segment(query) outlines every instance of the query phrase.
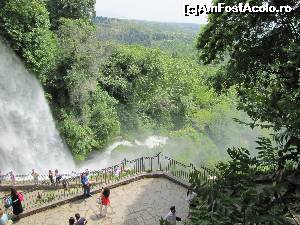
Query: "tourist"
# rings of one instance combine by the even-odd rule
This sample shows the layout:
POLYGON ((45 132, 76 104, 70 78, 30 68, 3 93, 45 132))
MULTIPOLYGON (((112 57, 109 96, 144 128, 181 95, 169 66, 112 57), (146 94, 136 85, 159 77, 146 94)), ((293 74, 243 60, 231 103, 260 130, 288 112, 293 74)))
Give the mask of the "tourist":
POLYGON ((121 169, 117 167, 115 167, 114 172, 115 176, 119 177, 118 176, 120 175, 121 171, 121 169))
POLYGON ((100 216, 106 216, 107 211, 107 207, 110 206, 110 200, 109 198, 110 194, 110 190, 108 188, 104 188, 101 194, 101 201, 100 212, 100 216), (104 205, 104 209, 103 211, 103 207, 104 205), (104 212, 102 215, 102 211, 104 212))
POLYGON ((197 195, 192 189, 188 189, 187 193, 187 197, 186 200, 189 205, 189 209, 188 218, 190 215, 190 209, 195 208, 196 208, 196 204, 192 202, 194 201, 193 200, 197 195))
POLYGON ((0 186, 2 183, 3 178, 4 180, 4 174, 3 176, 1 169, 0 171, 0 186))
POLYGON ((69 220, 69 225, 75 225, 75 221, 74 217, 70 217, 69 220))
POLYGON ((80 214, 78 213, 75 214, 76 221, 75 225, 84 225, 88 222, 84 217, 80 217, 80 214))
POLYGON ((186 200, 189 205, 191 208, 195 208, 196 206, 193 202, 192 204, 193 199, 198 195, 192 190, 190 188, 187 192, 187 196, 186 200))
POLYGON ((83 187, 84 193, 83 195, 86 197, 91 197, 90 190, 90 185, 89 181, 88 176, 86 173, 82 173, 81 176, 81 182, 83 187))
POLYGON ((63 179, 62 181, 62 185, 64 189, 64 190, 68 190, 69 186, 69 183, 67 179, 63 179))
POLYGON ((21 203, 23 200, 23 195, 17 192, 15 188, 11 188, 11 196, 12 202, 13 214, 18 217, 23 211, 22 203, 21 203))
POLYGON ((37 187, 38 183, 38 179, 39 175, 37 172, 36 173, 34 169, 32 169, 32 173, 31 174, 34 180, 34 183, 37 187))
POLYGON ((60 184, 60 180, 62 179, 62 174, 61 176, 56 168, 55 173, 56 181, 56 185, 60 184))
POLYGON ((9 173, 11 181, 11 185, 15 185, 16 179, 16 177, 14 173, 12 172, 14 171, 10 171, 9 173))
POLYGON ((165 216, 164 220, 168 222, 169 223, 171 224, 169 225, 176 225, 176 221, 181 221, 181 218, 176 216, 176 211, 175 206, 172 206, 170 209, 169 213, 165 216))
POLYGON ((54 185, 54 181, 52 169, 51 171, 50 169, 48 175, 51 185, 54 185))
POLYGON ((11 225, 13 222, 12 221, 8 219, 8 215, 4 213, 4 211, 0 205, 0 225, 11 225))

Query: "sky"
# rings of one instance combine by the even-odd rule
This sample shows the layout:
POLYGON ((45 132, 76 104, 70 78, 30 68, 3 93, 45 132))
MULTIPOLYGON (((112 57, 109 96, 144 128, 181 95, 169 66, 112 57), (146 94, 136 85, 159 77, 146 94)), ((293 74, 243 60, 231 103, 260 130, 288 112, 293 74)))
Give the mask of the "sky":
POLYGON ((192 23, 201 24, 206 23, 207 19, 206 15, 201 15, 197 17, 193 16, 186 17, 184 14, 185 4, 197 3, 202 5, 205 4, 210 5, 211 0, 96 0, 96 12, 97 16, 110 17, 124 19, 133 19, 153 21, 168 22, 192 23))

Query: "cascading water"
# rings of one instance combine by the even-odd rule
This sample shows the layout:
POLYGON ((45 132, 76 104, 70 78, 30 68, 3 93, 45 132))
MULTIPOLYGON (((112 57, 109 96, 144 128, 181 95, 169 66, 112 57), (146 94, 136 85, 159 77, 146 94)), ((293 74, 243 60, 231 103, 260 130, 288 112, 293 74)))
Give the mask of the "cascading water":
POLYGON ((48 105, 43 92, 42 88, 36 78, 28 72, 17 57, 0 42, 0 170, 7 172, 11 170, 20 173, 29 173, 33 168, 45 173, 49 169, 58 169, 61 171, 71 171, 75 166, 72 156, 62 142, 57 131, 48 105))
POLYGON ((159 152, 155 151, 155 149, 161 146, 165 146, 169 138, 160 136, 148 136, 145 140, 141 141, 142 140, 137 140, 130 142, 125 140, 116 142, 112 144, 106 149, 102 152, 95 152, 90 155, 89 159, 79 165, 79 169, 82 171, 85 169, 91 169, 96 170, 100 169, 120 163, 124 158, 132 159, 143 156, 152 156, 159 152), (118 151, 117 148, 120 147, 125 147, 127 151, 118 151))

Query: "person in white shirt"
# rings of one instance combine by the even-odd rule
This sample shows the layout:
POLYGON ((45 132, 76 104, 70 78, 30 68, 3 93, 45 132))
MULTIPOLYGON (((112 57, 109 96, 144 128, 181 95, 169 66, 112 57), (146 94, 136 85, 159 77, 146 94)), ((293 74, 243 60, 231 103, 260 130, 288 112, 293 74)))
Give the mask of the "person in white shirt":
POLYGON ((187 196, 186 200, 189 205, 191 206, 195 205, 192 203, 192 200, 198 195, 192 190, 190 188, 187 192, 187 196))
POLYGON ((196 204, 194 202, 193 204, 193 199, 197 196, 197 192, 196 194, 192 189, 189 189, 187 192, 187 196, 186 200, 189 205, 189 209, 188 218, 190 215, 190 209, 192 208, 196 208, 196 204))
POLYGON ((176 216, 176 211, 175 206, 173 206, 170 208, 170 212, 164 217, 164 220, 171 224, 172 225, 176 225, 176 221, 181 221, 181 218, 176 216))

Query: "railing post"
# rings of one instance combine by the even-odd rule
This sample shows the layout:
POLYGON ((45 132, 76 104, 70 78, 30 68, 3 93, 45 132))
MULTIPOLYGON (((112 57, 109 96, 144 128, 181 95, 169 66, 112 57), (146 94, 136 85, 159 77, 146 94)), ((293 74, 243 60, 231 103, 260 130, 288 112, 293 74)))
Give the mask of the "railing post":
POLYGON ((160 154, 158 154, 158 167, 161 172, 161 170, 160 158, 160 154))
POLYGON ((150 163, 151 173, 153 170, 153 158, 151 157, 150 163))
POLYGON ((134 167, 134 171, 133 171, 135 175, 136 173, 136 162, 135 160, 134 167))

